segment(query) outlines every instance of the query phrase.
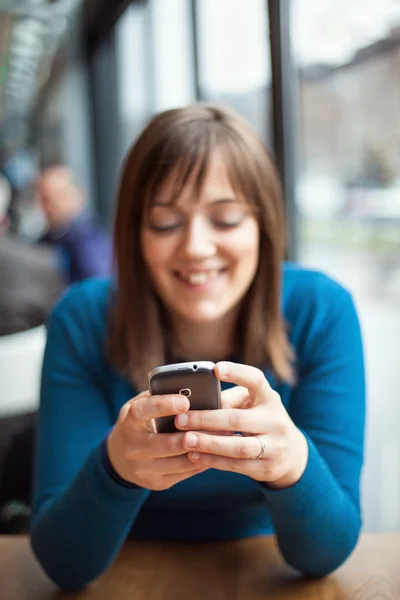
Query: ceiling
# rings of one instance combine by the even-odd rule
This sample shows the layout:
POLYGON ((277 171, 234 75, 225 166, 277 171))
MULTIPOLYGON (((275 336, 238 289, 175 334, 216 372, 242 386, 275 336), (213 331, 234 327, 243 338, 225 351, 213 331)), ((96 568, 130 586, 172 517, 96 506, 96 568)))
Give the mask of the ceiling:
POLYGON ((52 63, 67 27, 69 18, 81 0, 0 0, 0 141, 3 148, 12 142, 14 137, 29 117, 39 92, 49 75, 52 63))

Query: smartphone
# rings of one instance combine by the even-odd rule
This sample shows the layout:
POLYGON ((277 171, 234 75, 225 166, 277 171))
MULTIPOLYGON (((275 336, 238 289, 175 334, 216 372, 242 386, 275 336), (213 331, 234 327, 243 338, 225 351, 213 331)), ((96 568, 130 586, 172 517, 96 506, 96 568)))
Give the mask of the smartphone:
MULTIPOLYGON (((220 382, 214 374, 215 363, 208 361, 199 361, 197 362, 188 362, 166 365, 157 367, 149 372, 149 387, 150 393, 154 395, 171 394, 183 394, 189 398, 191 410, 207 410, 221 408, 221 389, 220 382)), ((158 433, 171 433, 177 431, 174 423, 175 415, 156 419, 156 428, 158 433)))

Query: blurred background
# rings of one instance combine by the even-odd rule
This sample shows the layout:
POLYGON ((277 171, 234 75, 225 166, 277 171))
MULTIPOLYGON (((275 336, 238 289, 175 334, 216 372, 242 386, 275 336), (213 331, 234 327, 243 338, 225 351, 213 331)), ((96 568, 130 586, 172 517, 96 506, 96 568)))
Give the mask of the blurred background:
MULTIPOLYGON (((10 231, 30 243, 36 243, 45 231, 45 220, 35 188, 38 175, 47 165, 62 164, 68 166, 85 194, 91 211, 106 230, 111 231, 119 169, 126 150, 153 112, 202 100, 223 101, 237 110, 253 124, 275 157, 284 184, 289 243, 289 259, 326 271, 352 291, 358 308, 364 333, 368 390, 366 462, 363 477, 364 524, 367 531, 400 530, 400 371, 398 361, 400 346, 400 0, 167 0, 0 0, 0 171, 11 192, 7 211, 10 231)), ((0 414, 7 400, 0 392, 0 414)))

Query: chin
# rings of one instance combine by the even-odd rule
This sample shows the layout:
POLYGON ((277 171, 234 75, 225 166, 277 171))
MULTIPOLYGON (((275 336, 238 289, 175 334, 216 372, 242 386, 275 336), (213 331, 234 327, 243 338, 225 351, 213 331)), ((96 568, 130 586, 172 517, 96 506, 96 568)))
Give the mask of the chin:
POLYGON ((223 315, 200 315, 192 316, 194 315, 189 316, 185 315, 185 320, 191 323, 201 325, 213 324, 214 322, 215 324, 225 315, 221 314, 223 315))
POLYGON ((225 317, 232 309, 231 307, 227 307, 224 309, 221 307, 207 307, 201 308, 194 310, 187 310, 187 306, 186 309, 180 310, 179 309, 175 311, 180 317, 189 322, 196 324, 208 324, 215 323, 219 321, 225 317))

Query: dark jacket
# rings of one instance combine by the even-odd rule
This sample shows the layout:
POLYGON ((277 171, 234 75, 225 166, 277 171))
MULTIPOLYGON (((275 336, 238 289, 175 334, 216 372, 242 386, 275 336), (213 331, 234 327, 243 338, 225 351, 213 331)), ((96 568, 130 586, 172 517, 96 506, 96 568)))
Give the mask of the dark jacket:
POLYGON ((112 270, 112 241, 108 231, 99 224, 94 217, 85 211, 65 229, 59 232, 55 231, 49 232, 42 240, 53 245, 58 255, 58 264, 65 282, 69 284, 94 276, 109 276, 112 270))
POLYGON ((43 245, 30 243, 23 240, 15 234, 8 233, 0 237, 0 336, 30 329, 46 322, 48 314, 64 287, 55 260, 53 250, 43 245))

